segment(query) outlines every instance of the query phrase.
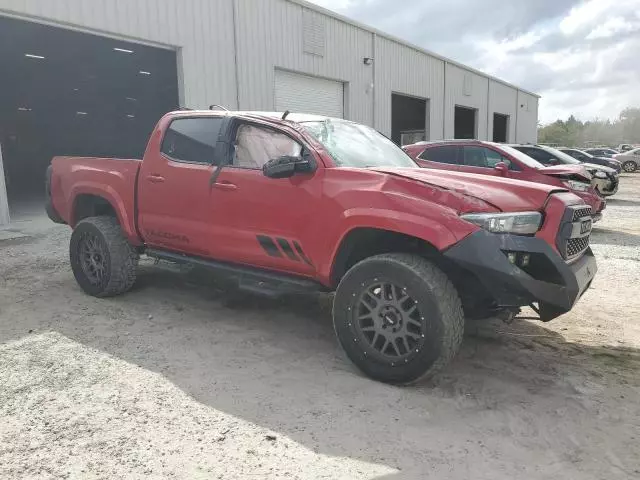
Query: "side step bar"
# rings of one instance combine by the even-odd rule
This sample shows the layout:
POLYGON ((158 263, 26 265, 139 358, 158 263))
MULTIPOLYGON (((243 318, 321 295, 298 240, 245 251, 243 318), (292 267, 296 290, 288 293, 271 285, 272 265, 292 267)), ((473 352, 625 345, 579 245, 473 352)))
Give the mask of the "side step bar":
POLYGON ((183 254, 154 249, 146 249, 145 254, 150 257, 181 264, 191 264, 205 268, 223 276, 227 279, 235 281, 241 290, 264 296, 276 298, 284 294, 297 293, 311 293, 329 291, 326 287, 315 281, 302 277, 249 267, 200 258, 183 254))

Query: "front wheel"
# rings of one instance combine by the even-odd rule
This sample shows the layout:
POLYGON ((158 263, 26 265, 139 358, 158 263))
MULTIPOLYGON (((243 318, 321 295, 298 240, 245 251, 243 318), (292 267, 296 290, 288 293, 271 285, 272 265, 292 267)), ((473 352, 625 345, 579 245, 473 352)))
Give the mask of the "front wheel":
POLYGON ((334 326, 339 342, 352 362, 367 375, 376 380, 394 384, 408 384, 433 375, 453 358, 461 345, 464 329, 463 309, 457 291, 448 278, 438 267, 420 256, 407 254, 386 254, 366 259, 352 267, 341 280, 336 292, 333 311, 334 326))
POLYGON ((137 253, 127 241, 116 218, 112 217, 102 216, 83 219, 75 227, 72 234, 70 244, 70 259, 73 272, 77 282, 84 291, 90 295, 97 297, 106 297, 118 295, 129 290, 135 282, 139 257, 137 253))
POLYGON ((623 163, 622 167, 624 171, 628 173, 632 173, 636 171, 637 169, 637 164, 633 161, 628 161, 623 163))

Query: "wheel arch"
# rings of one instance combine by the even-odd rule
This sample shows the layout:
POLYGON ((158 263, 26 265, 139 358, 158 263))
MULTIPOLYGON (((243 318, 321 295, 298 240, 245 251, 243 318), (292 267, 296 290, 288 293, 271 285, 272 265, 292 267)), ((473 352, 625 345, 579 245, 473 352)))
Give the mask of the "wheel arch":
POLYGON ((412 253, 431 258, 442 257, 437 247, 426 240, 412 235, 376 227, 354 227, 344 234, 335 253, 331 267, 330 280, 332 287, 336 287, 346 272, 354 265, 368 257, 388 253, 412 253))

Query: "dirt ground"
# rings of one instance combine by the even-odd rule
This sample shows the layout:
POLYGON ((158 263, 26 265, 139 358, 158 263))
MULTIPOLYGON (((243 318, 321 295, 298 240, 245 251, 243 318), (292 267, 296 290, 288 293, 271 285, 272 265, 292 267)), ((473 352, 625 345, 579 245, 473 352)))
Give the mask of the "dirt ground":
POLYGON ((326 300, 300 297, 281 302, 224 294, 199 276, 144 262, 135 291, 118 298, 102 301, 84 295, 74 281, 67 259, 69 229, 38 219, 21 219, 0 241, 0 478, 142 478, 459 479, 607 479, 640 478, 640 178, 638 174, 623 176, 620 194, 610 200, 604 220, 598 224, 591 239, 600 265, 595 283, 572 312, 548 324, 522 320, 508 326, 496 321, 469 324, 461 353, 450 367, 431 381, 412 388, 396 388, 365 379, 346 359, 335 341, 326 300))

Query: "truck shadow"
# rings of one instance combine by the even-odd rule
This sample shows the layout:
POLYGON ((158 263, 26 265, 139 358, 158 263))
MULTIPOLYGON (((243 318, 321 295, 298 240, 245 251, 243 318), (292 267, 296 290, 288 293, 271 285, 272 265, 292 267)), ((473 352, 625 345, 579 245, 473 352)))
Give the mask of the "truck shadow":
MULTIPOLYGON (((605 416, 617 405, 606 405, 606 385, 639 385, 640 351, 634 348, 594 346, 572 342, 541 324, 522 320, 508 326, 498 321, 468 323, 462 350, 453 363, 433 379, 408 388, 393 387, 372 381, 357 372, 340 351, 333 333, 329 298, 296 296, 276 301, 237 293, 231 295, 201 272, 178 274, 142 267, 137 294, 114 300, 126 309, 133 304, 155 302, 153 319, 142 320, 137 332, 150 346, 148 357, 132 356, 124 338, 109 353, 159 373, 202 403, 273 430, 319 453, 354 458, 399 469, 400 473, 385 478, 413 478, 424 471, 424 451, 442 452, 441 437, 463 446, 477 429, 509 428, 513 418, 525 418, 545 430, 561 420, 570 429, 574 423, 577 431, 598 397, 598 415, 605 416), (402 438, 403 448, 384 449, 383 445, 402 438), (495 421, 507 422, 496 428, 495 421)), ((607 422, 595 419, 598 428, 607 432, 607 422)), ((460 451, 452 459, 468 461, 460 451)), ((516 438, 524 432, 510 431, 516 438)), ((540 443, 536 448, 554 448, 540 443)))
POLYGON ((596 245, 607 245, 630 246, 640 246, 640 235, 623 231, 616 230, 612 230, 604 228, 595 227, 592 231, 591 238, 591 244, 596 245))
POLYGON ((614 198, 609 198, 611 199, 607 199, 607 204, 610 206, 640 206, 640 201, 634 200, 630 200, 614 198))

